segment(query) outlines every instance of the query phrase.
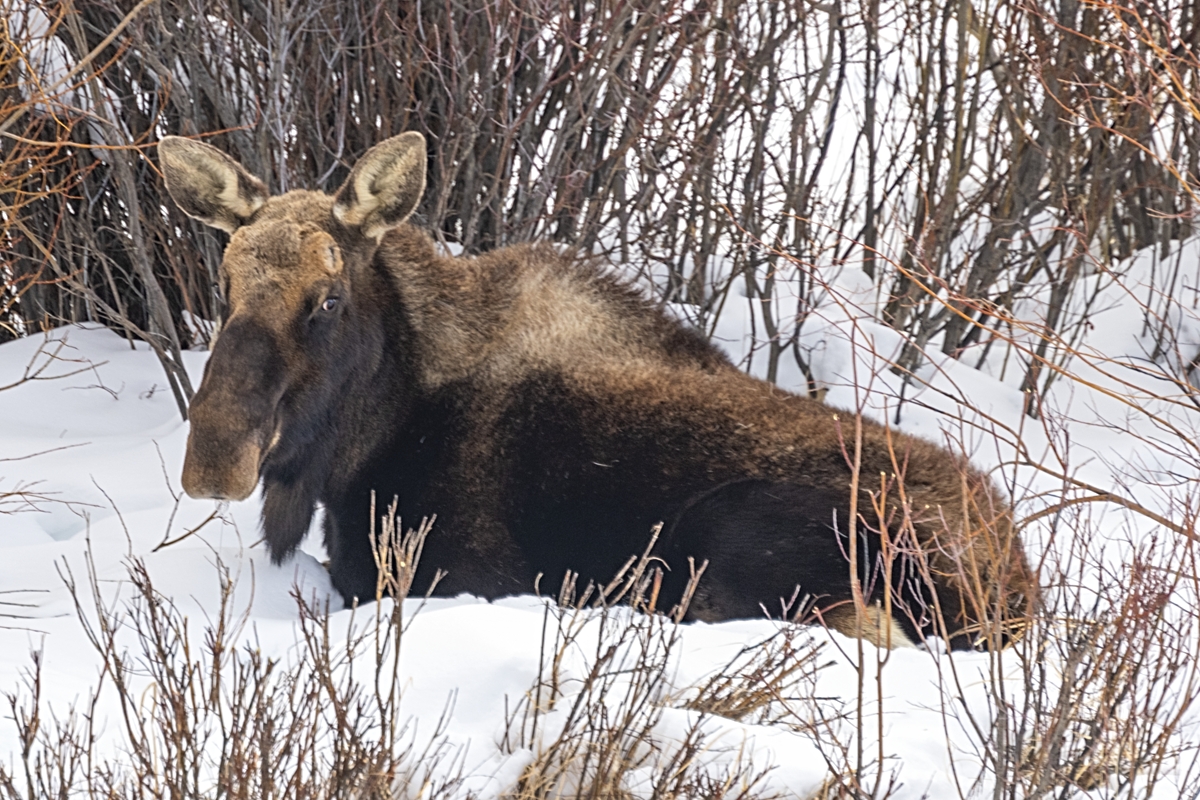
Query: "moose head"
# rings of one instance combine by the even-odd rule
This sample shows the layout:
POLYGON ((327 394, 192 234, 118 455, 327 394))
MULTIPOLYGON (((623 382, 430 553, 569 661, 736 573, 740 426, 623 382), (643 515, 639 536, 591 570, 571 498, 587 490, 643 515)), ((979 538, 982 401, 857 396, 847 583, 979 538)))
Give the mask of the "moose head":
POLYGON ((178 137, 164 137, 158 149, 168 191, 184 213, 231 234, 218 274, 228 310, 191 409, 191 426, 182 478, 184 490, 193 497, 238 500, 247 498, 263 478, 265 486, 264 528, 273 556, 283 557, 303 538, 319 492, 320 470, 311 469, 312 461, 331 458, 332 437, 321 435, 333 425, 334 399, 350 390, 347 383, 380 363, 386 335, 370 305, 380 303, 379 293, 362 290, 366 272, 383 235, 406 220, 420 201, 425 182, 426 145, 421 134, 410 131, 376 145, 356 164, 334 196, 301 190, 270 198, 265 184, 228 156, 209 145, 178 137))

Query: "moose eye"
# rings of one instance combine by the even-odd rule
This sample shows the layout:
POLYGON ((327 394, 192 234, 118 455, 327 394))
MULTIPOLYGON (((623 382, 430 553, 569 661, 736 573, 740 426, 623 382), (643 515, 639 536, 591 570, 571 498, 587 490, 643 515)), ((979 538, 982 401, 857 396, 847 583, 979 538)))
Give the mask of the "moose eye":
POLYGON ((326 312, 331 312, 336 308, 340 298, 334 297, 327 297, 321 305, 321 309, 326 312))

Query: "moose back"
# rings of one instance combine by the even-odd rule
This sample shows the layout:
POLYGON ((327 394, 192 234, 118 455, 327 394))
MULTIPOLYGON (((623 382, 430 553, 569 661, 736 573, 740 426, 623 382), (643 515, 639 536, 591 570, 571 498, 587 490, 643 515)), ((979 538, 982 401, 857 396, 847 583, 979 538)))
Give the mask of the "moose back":
POLYGON ((369 538, 372 491, 385 501, 397 496, 403 520, 438 515, 415 582, 422 589, 437 569, 447 572, 436 591, 494 597, 531 591, 538 575, 607 581, 662 522, 655 554, 663 562, 662 605, 679 600, 689 576, 688 559, 710 562, 689 608, 691 618, 710 620, 783 614, 802 595, 828 624, 853 635, 909 641, 942 634, 956 647, 998 643, 1031 609, 1035 586, 1006 504, 989 480, 943 448, 851 416, 745 375, 699 335, 675 321, 594 261, 537 245, 505 248, 477 257, 445 258, 428 235, 405 222, 424 192, 426 149, 421 135, 407 132, 369 149, 334 196, 302 190, 271 198, 263 183, 213 146, 171 136, 158 148, 168 190, 184 212, 232 234, 219 272, 228 312, 192 406, 182 486, 193 497, 244 500, 262 480, 264 538, 276 562, 290 556, 305 534, 317 503, 323 504, 331 581, 348 600, 375 598, 377 571, 369 538), (855 610, 847 552, 855 536, 864 605, 855 610), (878 610, 889 578, 894 620, 881 620, 878 610))

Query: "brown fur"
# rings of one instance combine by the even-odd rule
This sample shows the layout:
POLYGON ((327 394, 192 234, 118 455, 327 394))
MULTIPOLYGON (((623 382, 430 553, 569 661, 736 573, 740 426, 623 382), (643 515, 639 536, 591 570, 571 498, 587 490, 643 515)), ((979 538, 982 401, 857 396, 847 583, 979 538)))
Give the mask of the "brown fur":
POLYGON ((537 245, 508 248, 474 258, 441 257, 426 234, 404 223, 423 186, 423 152, 407 134, 378 146, 364 157, 336 197, 298 191, 260 202, 252 175, 177 139, 163 141, 168 188, 195 191, 197 170, 226 176, 207 196, 180 206, 223 221, 255 208, 233 234, 221 268, 231 312, 194 405, 184 484, 191 495, 242 498, 265 480, 264 528, 274 556, 283 557, 298 543, 316 501, 325 503, 333 579, 346 596, 368 596, 374 573, 365 549, 368 493, 399 494, 406 515, 440 514, 424 566, 450 569, 442 590, 494 595, 531 590, 534 575, 567 567, 599 579, 636 549, 652 523, 667 523, 659 548, 677 592, 688 555, 714 560, 693 604, 693 615, 706 620, 753 614, 761 603, 774 613, 798 580, 836 628, 875 640, 892 633, 876 611, 851 612, 845 536, 853 526, 861 539, 867 598, 880 598, 878 518, 870 494, 886 486, 888 536, 912 528, 918 539, 896 563, 908 574, 893 581, 898 603, 908 603, 896 621, 914 638, 938 631, 937 609, 958 647, 995 632, 989 619, 1020 620, 1031 608, 1036 589, 1005 503, 990 481, 939 446, 863 420, 858 521, 849 519, 855 419, 809 398, 794 395, 739 372, 715 348, 665 315, 596 262, 537 245), (238 191, 234 212, 212 211, 238 191))

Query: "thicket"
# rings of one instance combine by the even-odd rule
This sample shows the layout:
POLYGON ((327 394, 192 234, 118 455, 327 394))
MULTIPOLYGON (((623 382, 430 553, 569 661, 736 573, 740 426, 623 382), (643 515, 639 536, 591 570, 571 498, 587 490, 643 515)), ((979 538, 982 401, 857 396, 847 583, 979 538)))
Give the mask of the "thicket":
MULTIPOLYGON (((222 300, 215 276, 224 236, 184 218, 164 195, 153 144, 164 134, 198 135, 228 151, 277 190, 336 187, 367 146, 403 130, 420 130, 429 140, 429 187, 417 219, 469 253, 536 238, 605 251, 707 331, 731 301, 755 304, 766 373, 773 378, 782 358, 807 366, 795 335, 823 289, 812 268, 843 264, 868 274, 883 298, 880 316, 912 342, 896 369, 914 368, 926 346, 960 358, 1009 333, 1022 300, 1039 298, 1038 324, 1050 340, 1084 323, 1066 302, 1083 275, 1116 268, 1139 248, 1161 249, 1190 234, 1200 174, 1198 11, 1190 0, 992 0, 982 3, 929 0, 700 0, 627 3, 616 0, 445 0, 440 2, 219 0, 2 0, 0 19, 0 271, 5 279, 0 338, 67 321, 98 320, 156 344, 182 402, 191 392, 176 353, 196 337, 191 319, 219 320, 222 300)), ((1023 364, 1026 388, 1036 391, 1055 348, 1045 345, 1023 364)), ((1170 308, 1146 309, 1168 355, 1170 308)))

